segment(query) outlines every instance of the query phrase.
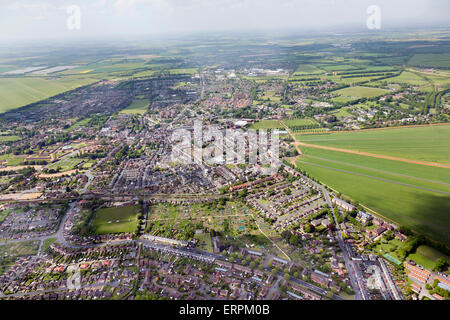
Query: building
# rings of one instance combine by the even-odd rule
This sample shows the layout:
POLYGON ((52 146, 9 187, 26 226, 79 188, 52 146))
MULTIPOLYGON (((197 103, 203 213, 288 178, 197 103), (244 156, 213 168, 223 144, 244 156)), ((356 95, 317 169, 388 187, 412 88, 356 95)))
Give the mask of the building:
POLYGON ((331 282, 330 276, 318 270, 314 270, 311 274, 310 276, 312 281, 323 285, 327 287, 328 287, 330 280, 331 282))
POLYGON ((356 218, 360 221, 365 224, 366 223, 373 219, 373 216, 370 214, 364 211, 359 211, 357 214, 356 218))
POLYGON ((149 240, 154 242, 158 242, 163 244, 175 246, 181 246, 185 247, 188 246, 188 242, 179 240, 161 237, 149 235, 148 236, 147 234, 143 236, 144 239, 149 240))
POLYGON ((432 273, 428 270, 419 265, 415 265, 417 264, 412 260, 408 260, 404 262, 404 266, 408 276, 414 280, 415 280, 424 284, 427 283, 428 280, 431 274, 432 273))
POLYGON ((333 198, 332 201, 332 203, 343 209, 347 211, 353 211, 355 208, 356 207, 338 198, 333 198))

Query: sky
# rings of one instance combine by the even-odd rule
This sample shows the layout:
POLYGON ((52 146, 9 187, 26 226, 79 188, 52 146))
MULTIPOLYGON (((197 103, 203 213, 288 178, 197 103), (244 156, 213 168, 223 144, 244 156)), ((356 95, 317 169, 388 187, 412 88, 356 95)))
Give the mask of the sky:
POLYGON ((367 28, 366 20, 374 13, 367 14, 368 6, 376 5, 380 10, 380 30, 396 27, 417 27, 425 25, 450 25, 450 1, 446 0, 0 0, 0 41, 34 40, 59 38, 63 39, 144 35, 179 34, 225 31, 268 30, 288 29, 302 31, 311 29, 320 30, 332 30, 337 27, 351 26, 356 29, 367 28))

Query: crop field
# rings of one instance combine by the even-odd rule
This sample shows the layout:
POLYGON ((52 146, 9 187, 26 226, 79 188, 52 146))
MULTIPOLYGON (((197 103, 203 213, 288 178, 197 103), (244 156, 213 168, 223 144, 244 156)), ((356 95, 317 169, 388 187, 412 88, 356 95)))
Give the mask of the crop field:
MULTIPOLYGON (((442 212, 450 211, 450 173, 449 169, 421 165, 340 152, 306 147, 302 147, 303 155, 298 162, 298 166, 335 189, 351 197, 388 218, 422 232, 433 238, 448 241, 447 231, 450 226, 449 217, 442 212)), ((450 147, 447 138, 450 132, 450 126, 432 126, 426 127, 404 128, 302 136, 297 137, 301 142, 317 145, 389 155, 409 159, 447 163, 450 156, 450 147)))
MULTIPOLYGON (((311 175, 338 191, 348 196, 373 210, 377 213, 402 225, 407 226, 433 239, 446 243, 450 241, 448 230, 450 226, 450 218, 446 212, 450 212, 450 170, 446 168, 430 166, 342 152, 301 146, 302 156, 298 158, 297 163, 298 167, 305 170, 311 175)), ((448 153, 448 145, 443 136, 437 144, 435 152, 427 155, 429 145, 448 130, 447 126, 423 127, 366 131, 350 133, 344 133, 342 137, 338 134, 329 134, 298 136, 297 139, 308 144, 324 145, 342 148, 353 148, 357 150, 365 150, 375 153, 391 154, 405 158, 419 159, 431 161, 445 160, 445 149, 448 153), (383 131, 398 132, 391 134, 387 134, 383 131), (413 141, 417 135, 418 144, 413 141), (349 141, 356 138, 358 142, 349 141), (424 137, 428 135, 428 140, 424 137)))
MULTIPOLYGON (((59 66, 48 69, 46 68, 35 72, 19 73, 8 75, 0 76, 0 113, 15 109, 85 85, 91 84, 103 79, 115 80, 126 79, 133 77, 144 77, 151 76, 156 72, 164 70, 173 74, 193 74, 199 71, 194 68, 167 68, 171 64, 164 63, 152 62, 153 57, 149 57, 131 59, 117 58, 105 59, 101 61, 77 63, 70 66, 59 66), (51 74, 45 74, 50 70, 51 74)), ((0 71, 10 71, 33 70, 28 67, 12 63, 10 64, 0 64, 0 71)))
POLYGON ((121 233, 130 233, 135 231, 137 226, 139 211, 140 210, 138 206, 122 206, 120 207, 101 208, 95 212, 95 216, 92 223, 95 228, 95 234, 121 233))
POLYGON ((149 104, 149 100, 147 99, 140 99, 136 100, 132 100, 134 101, 126 108, 120 111, 120 113, 127 114, 141 114, 141 115, 146 113, 148 109, 149 104))
POLYGON ((299 75, 318 74, 325 72, 313 65, 309 64, 300 64, 297 68, 293 75, 294 77, 299 75))
POLYGON ((392 128, 376 130, 365 130, 353 132, 332 133, 325 135, 314 135, 301 137, 301 142, 322 146, 379 154, 422 161, 436 162, 450 164, 450 145, 448 137, 450 136, 450 125, 442 125, 440 126, 430 126, 406 128, 392 128))
POLYGON ((416 54, 409 60, 408 65, 413 66, 419 67, 436 68, 450 68, 450 54, 446 53, 438 54, 433 54, 429 53, 431 54, 416 54))
POLYGON ((450 241, 448 230, 450 226, 450 219, 447 213, 450 209, 450 198, 449 193, 445 194, 424 190, 420 185, 398 181, 395 175, 384 174, 380 176, 376 171, 368 174, 363 170, 349 166, 343 166, 325 161, 321 162, 302 156, 297 162, 298 167, 305 170, 311 175, 338 191, 346 195, 379 214, 398 223, 409 227, 433 239, 446 243, 450 241))
POLYGON ((27 78, 0 78, 0 95, 2 98, 0 101, 0 113, 2 113, 28 104, 39 101, 66 91, 95 82, 95 80, 88 78, 73 78, 50 80, 43 78, 37 78, 31 77, 27 78))

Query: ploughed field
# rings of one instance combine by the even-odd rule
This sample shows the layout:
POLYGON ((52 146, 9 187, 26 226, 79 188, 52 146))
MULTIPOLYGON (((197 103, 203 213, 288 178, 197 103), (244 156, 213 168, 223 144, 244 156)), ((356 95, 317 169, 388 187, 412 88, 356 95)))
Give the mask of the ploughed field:
POLYGON ((312 135, 296 136, 297 140, 308 145, 300 145, 302 155, 297 160, 298 167, 305 170, 311 175, 338 191, 352 198, 381 215, 396 222, 409 227, 431 238, 446 244, 450 243, 449 231, 450 227, 450 168, 413 163, 417 160, 449 165, 450 156, 450 143, 448 139, 450 132, 450 126, 435 126, 378 130, 312 135), (352 150, 413 160, 412 162, 399 161, 360 154, 336 151, 340 149, 344 151, 352 150), (323 149, 322 147, 336 148, 332 150, 323 149))

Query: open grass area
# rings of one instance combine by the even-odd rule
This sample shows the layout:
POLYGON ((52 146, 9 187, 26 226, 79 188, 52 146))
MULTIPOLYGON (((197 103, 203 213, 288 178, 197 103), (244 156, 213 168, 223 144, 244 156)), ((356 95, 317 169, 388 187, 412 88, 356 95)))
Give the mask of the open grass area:
POLYGON ((197 247, 202 250, 205 251, 213 253, 213 247, 210 234, 208 233, 203 233, 201 234, 196 234, 194 237, 194 238, 199 240, 198 246, 197 247))
POLYGON ((280 129, 284 128, 280 121, 276 120, 262 120, 260 121, 255 123, 250 126, 251 129, 259 130, 260 129, 280 129))
POLYGON ((338 90, 333 92, 343 97, 350 98, 354 98, 356 99, 366 97, 373 97, 382 95, 387 93, 390 91, 383 89, 376 88, 357 86, 353 86, 355 87, 350 87, 338 90))
POLYGON ((68 171, 72 170, 83 160, 76 158, 71 157, 67 157, 62 159, 47 166, 48 169, 55 169, 60 168, 60 171, 65 172, 63 171, 68 171))
POLYGON ((138 100, 133 100, 133 102, 126 108, 120 111, 120 113, 127 114, 141 114, 141 115, 146 113, 148 109, 149 104, 149 100, 147 99, 136 99, 138 100))
POLYGON ((87 118, 77 121, 72 125, 68 128, 64 130, 66 131, 72 131, 81 127, 85 126, 85 125, 92 119, 88 117, 89 118, 87 118))
POLYGON ((444 254, 443 254, 435 249, 425 245, 422 245, 418 247, 414 253, 409 254, 407 258, 412 260, 428 269, 432 269, 435 265, 437 259, 441 258, 441 257, 445 259, 450 263, 450 257, 449 257, 444 254))
POLYGON ((317 123, 315 120, 311 119, 291 119, 287 120, 283 120, 283 122, 286 126, 290 127, 301 126, 316 125, 317 123))
POLYGON ((8 166, 16 166, 20 165, 24 163, 24 158, 15 156, 13 154, 9 153, 10 154, 6 154, 0 155, 0 162, 5 160, 5 164, 8 166))
POLYGON ((50 247, 57 239, 55 238, 48 238, 50 239, 46 239, 43 244, 42 248, 42 252, 46 252, 50 247))
POLYGON ((305 170, 311 175, 336 190, 348 196, 389 219, 418 231, 431 238, 446 243, 450 243, 450 237, 448 233, 450 226, 450 218, 447 213, 450 209, 450 170, 443 168, 439 168, 350 154, 334 151, 301 147, 303 155, 297 161, 298 167, 305 170))
POLYGON ((20 140, 20 137, 13 135, 0 135, 0 143, 3 142, 9 142, 16 141, 20 140))
POLYGON ((138 216, 141 209, 137 206, 121 206, 117 207, 102 208, 96 211, 92 223, 95 228, 95 234, 121 233, 130 233, 135 231, 137 226, 138 216))

